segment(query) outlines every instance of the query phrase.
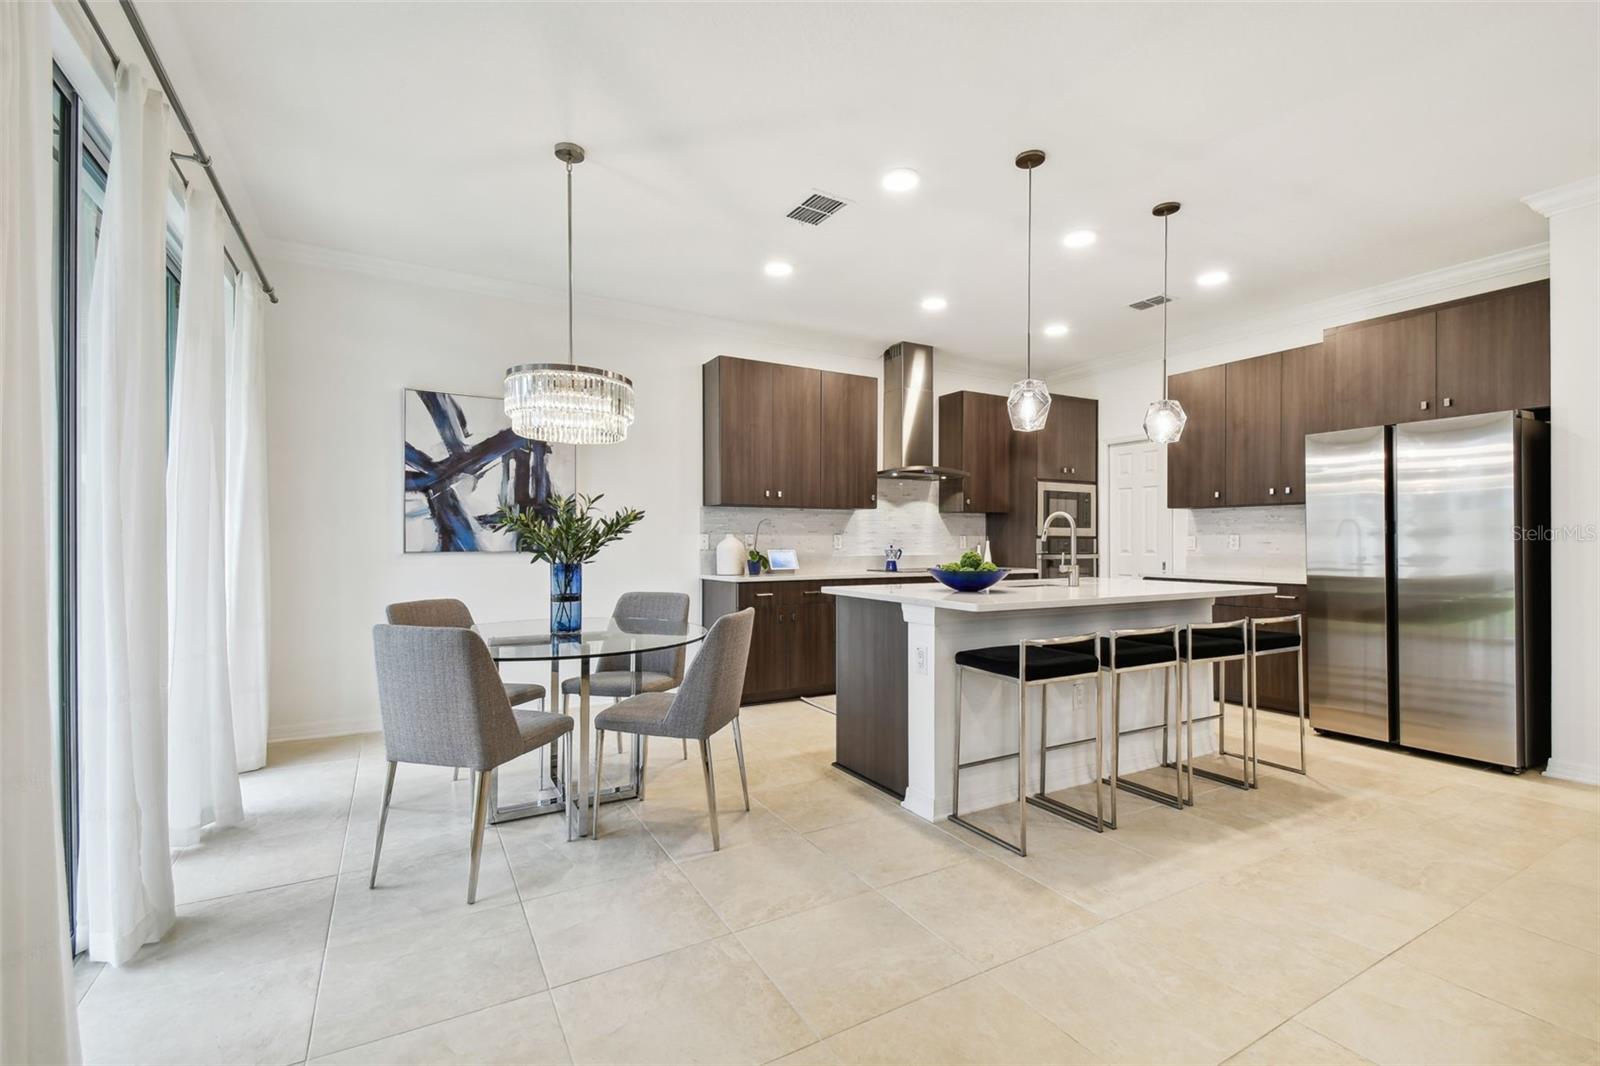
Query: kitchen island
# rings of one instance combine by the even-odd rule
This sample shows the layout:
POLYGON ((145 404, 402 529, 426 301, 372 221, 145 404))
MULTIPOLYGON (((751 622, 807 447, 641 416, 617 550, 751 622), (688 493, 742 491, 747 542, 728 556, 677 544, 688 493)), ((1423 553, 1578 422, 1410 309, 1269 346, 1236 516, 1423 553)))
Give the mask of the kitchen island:
MULTIPOLYGON (((956 653, 967 649, 1015 643, 1020 640, 1210 621, 1213 601, 1219 597, 1272 593, 1275 586, 1109 578, 1084 580, 1076 589, 1062 580, 1008 580, 982 593, 957 593, 935 584, 825 585, 820 591, 834 598, 836 618, 837 765, 902 797, 903 806, 931 822, 950 815, 952 767, 955 761, 956 653)), ((966 679, 961 734, 963 763, 1017 751, 1016 688, 1010 681, 970 670, 966 679)), ((1048 742, 1052 745, 1093 733, 1094 687, 1087 682, 1052 686, 1048 742)), ((1016 800, 1016 762, 1003 760, 962 771, 962 809, 967 812, 1016 800)), ((1161 722, 1164 670, 1125 675, 1121 685, 1123 731, 1161 722)), ((1093 781, 1093 744, 1050 751, 1048 772, 1051 791, 1093 781)), ((1124 775, 1162 764, 1162 734, 1157 730, 1124 738, 1119 756, 1124 775)), ((1198 666, 1193 671, 1195 714, 1209 713, 1211 670, 1198 666)), ((1196 756, 1216 751, 1215 722, 1194 728, 1196 756)), ((1028 751, 1038 752, 1039 693, 1030 692, 1028 751)), ((1037 788, 1038 760, 1030 755, 1030 791, 1037 788)), ((1108 759, 1110 699, 1108 684, 1105 701, 1108 759)))

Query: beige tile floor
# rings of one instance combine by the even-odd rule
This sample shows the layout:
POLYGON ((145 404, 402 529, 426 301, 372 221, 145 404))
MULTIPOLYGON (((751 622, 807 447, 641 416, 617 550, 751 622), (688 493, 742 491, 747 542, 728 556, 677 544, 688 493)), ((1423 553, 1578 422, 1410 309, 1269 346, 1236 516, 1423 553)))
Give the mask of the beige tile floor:
MULTIPOLYGON (((491 828, 476 907, 463 904, 470 786, 435 768, 401 767, 377 891, 366 888, 384 762, 377 736, 275 746, 268 768, 243 778, 250 822, 181 853, 174 868, 181 909, 174 933, 123 968, 79 967, 85 1057, 92 1062, 1241 1062, 1597 1062, 1600 1048, 1600 791, 1313 736, 1309 778, 1266 769, 1253 793, 1202 785, 1195 808, 1179 813, 1122 795, 1123 829, 1100 836, 1033 811, 1028 858, 1012 856, 951 825, 933 827, 901 811, 891 799, 831 769, 833 719, 801 703, 751 707, 744 716, 753 810, 743 812, 729 736, 716 743, 723 851, 710 851, 699 768, 667 743, 652 751, 648 800, 607 806, 601 840, 566 843, 559 817, 491 828)), ((1293 737, 1288 719, 1264 715, 1264 754, 1285 757, 1293 737)), ((535 769, 513 764, 501 792, 513 799, 535 769)))

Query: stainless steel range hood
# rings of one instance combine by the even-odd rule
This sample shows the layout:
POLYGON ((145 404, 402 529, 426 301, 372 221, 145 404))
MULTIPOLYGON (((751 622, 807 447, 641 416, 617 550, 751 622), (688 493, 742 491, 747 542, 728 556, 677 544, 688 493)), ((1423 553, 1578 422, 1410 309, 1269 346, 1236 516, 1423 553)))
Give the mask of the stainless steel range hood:
POLYGON ((886 467, 878 471, 879 478, 937 481, 967 477, 967 471, 935 465, 933 366, 933 351, 930 346, 907 342, 901 342, 886 350, 883 357, 883 460, 886 467))

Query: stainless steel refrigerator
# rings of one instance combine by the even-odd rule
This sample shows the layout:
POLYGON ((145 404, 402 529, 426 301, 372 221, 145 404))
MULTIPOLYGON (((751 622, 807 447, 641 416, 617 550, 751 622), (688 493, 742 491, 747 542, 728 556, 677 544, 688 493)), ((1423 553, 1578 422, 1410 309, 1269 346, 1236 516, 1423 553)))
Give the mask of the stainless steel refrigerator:
POLYGON ((1522 770, 1548 756, 1549 607, 1548 602, 1548 426, 1521 412, 1501 412, 1306 436, 1307 622, 1311 722, 1320 731, 1360 736, 1522 770))

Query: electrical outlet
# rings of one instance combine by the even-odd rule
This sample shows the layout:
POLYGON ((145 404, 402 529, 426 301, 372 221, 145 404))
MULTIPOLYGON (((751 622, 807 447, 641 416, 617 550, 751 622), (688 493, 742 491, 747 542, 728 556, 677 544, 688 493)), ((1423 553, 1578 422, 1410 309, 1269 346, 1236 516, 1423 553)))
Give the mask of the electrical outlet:
POLYGON ((1228 550, 1232 551, 1236 551, 1240 550, 1240 536, 1237 534, 1232 534, 1228 536, 1228 550))
POLYGON ((748 549, 754 546, 755 534, 752 532, 748 532, 744 534, 744 541, 747 548, 748 549))
POLYGON ((699 537, 699 550, 705 551, 710 549, 709 533, 701 533, 699 537))
POLYGON ((1198 551, 1199 547, 1198 541, 1198 537, 1191 535, 1186 538, 1186 551, 1191 552, 1198 551))
POLYGON ((919 675, 926 676, 928 673, 928 648, 924 645, 916 645, 913 650, 915 672, 919 675))
POLYGON ((834 551, 842 550, 843 546, 843 538, 841 534, 835 534, 832 539, 834 551))

